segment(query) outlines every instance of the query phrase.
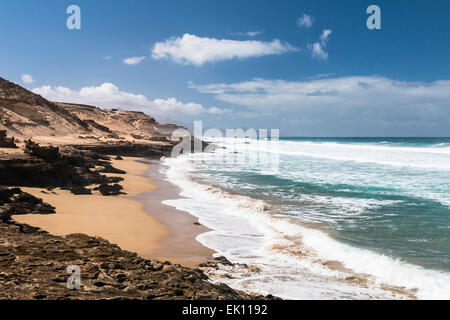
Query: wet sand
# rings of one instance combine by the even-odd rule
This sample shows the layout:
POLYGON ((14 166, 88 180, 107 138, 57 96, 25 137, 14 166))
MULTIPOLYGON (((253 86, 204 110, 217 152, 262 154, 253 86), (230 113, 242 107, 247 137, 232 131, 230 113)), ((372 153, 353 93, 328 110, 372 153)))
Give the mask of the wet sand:
POLYGON ((141 194, 136 198, 144 203, 144 209, 151 214, 169 228, 169 234, 163 237, 160 242, 160 246, 155 253, 156 258, 160 260, 166 260, 188 266, 195 266, 206 261, 212 261, 213 257, 214 251, 204 246, 196 240, 192 241, 200 234, 210 231, 208 228, 198 223, 198 219, 187 212, 178 210, 173 207, 162 204, 164 200, 181 198, 179 194, 181 191, 178 187, 165 180, 165 175, 160 172, 161 168, 160 161, 150 161, 150 166, 146 176, 157 185, 158 189, 152 192, 141 194))

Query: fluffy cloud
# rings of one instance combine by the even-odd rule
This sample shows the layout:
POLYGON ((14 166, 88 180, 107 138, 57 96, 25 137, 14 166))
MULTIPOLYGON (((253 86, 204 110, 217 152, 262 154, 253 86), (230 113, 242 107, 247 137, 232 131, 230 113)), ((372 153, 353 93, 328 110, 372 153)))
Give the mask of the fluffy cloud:
POLYGON ((145 56, 141 56, 139 57, 133 57, 127 58, 123 60, 124 63, 130 65, 134 65, 138 64, 143 61, 146 57, 145 56))
POLYGON ((204 113, 218 114, 228 111, 214 107, 207 109, 200 104, 194 103, 184 103, 174 98, 148 100, 144 95, 129 93, 121 90, 113 84, 104 82, 101 86, 85 87, 78 91, 63 87, 59 87, 45 86, 33 89, 33 92, 53 101, 66 102, 85 104, 108 108, 121 108, 131 110, 140 110, 148 113, 152 115, 170 115, 177 114, 194 115, 204 113))
POLYGON ((326 29, 325 31, 324 29, 320 37, 320 42, 316 42, 307 46, 310 51, 313 58, 317 58, 317 59, 325 61, 328 60, 328 52, 325 51, 325 48, 332 32, 332 30, 326 29))
POLYGON ((308 29, 312 26, 314 21, 314 17, 307 14, 303 14, 302 16, 298 18, 297 22, 297 26, 301 27, 299 28, 304 28, 308 29))
POLYGON ((413 121, 417 123, 431 121, 450 123, 450 80, 442 80, 429 83, 398 81, 383 77, 373 76, 366 77, 360 76, 325 79, 320 79, 304 81, 292 81, 255 79, 251 81, 228 84, 195 85, 191 83, 190 87, 203 93, 214 94, 218 100, 247 107, 258 112, 275 114, 290 113, 297 114, 301 118, 313 113, 320 118, 326 118, 331 115, 336 116, 336 122, 340 116, 342 121, 347 120, 359 123, 365 119, 369 121, 379 120, 387 123, 394 121, 401 123, 413 121))
POLYGON ((329 38, 332 33, 332 30, 327 29, 325 30, 324 30, 320 38, 322 45, 326 45, 327 41, 328 43, 329 38))
POLYGON ((326 61, 328 58, 328 53, 324 50, 322 45, 318 42, 316 42, 316 43, 308 45, 308 48, 311 52, 312 57, 317 59, 326 61))
POLYGON ((159 42, 155 44, 152 50, 152 57, 157 60, 164 59, 170 59, 177 63, 190 64, 200 66, 208 62, 213 62, 241 58, 258 57, 268 55, 275 55, 284 53, 290 51, 296 51, 297 49, 287 43, 283 44, 277 39, 270 42, 265 42, 252 40, 242 41, 201 37, 189 34, 184 34, 183 37, 171 38, 163 42, 159 42))
POLYGON ((27 74, 22 74, 21 77, 22 82, 26 84, 31 84, 35 82, 35 81, 31 75, 27 74))

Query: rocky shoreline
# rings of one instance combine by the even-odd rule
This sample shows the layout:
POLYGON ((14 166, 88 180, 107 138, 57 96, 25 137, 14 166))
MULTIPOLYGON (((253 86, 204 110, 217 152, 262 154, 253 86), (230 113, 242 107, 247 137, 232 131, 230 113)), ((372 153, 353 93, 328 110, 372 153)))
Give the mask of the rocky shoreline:
POLYGON ((211 299, 216 300, 265 299, 261 296, 253 296, 234 290, 223 284, 212 284, 201 270, 188 268, 166 262, 153 261, 140 258, 137 254, 125 251, 101 238, 78 234, 69 235, 65 237, 54 236, 42 230, 26 225, 18 224, 12 221, 8 223, 0 223, 0 299, 15 300, 45 299, 49 300, 70 299, 92 300, 103 299, 137 299, 142 300, 167 299, 211 299), (74 265, 81 269, 81 289, 71 290, 67 288, 68 273, 67 268, 74 265))
MULTIPOLYGON (((44 299, 50 300, 69 299, 141 299, 234 299, 270 299, 274 297, 254 296, 232 289, 225 284, 212 284, 203 271, 197 268, 188 268, 168 262, 160 262, 143 259, 134 253, 123 250, 103 239, 82 234, 74 234, 63 237, 52 235, 41 229, 24 224, 20 224, 14 221, 14 216, 20 214, 55 214, 55 208, 18 188, 0 187, 0 299, 15 300, 44 299), (70 275, 67 271, 68 266, 79 266, 81 273, 81 288, 77 290, 68 290, 66 282, 70 275)), ((65 161, 67 172, 74 174, 66 188, 76 191, 90 190, 91 182, 101 183, 105 178, 99 171, 116 171, 102 155, 93 156, 104 166, 93 171, 86 166, 81 175, 71 161, 65 161), (82 181, 78 184, 73 185, 73 181, 82 181)), ((41 168, 53 168, 54 162, 47 159, 39 159, 34 155, 30 155, 30 161, 41 168)), ((52 185, 45 192, 50 192, 55 185, 55 180, 40 179, 38 187, 52 185)), ((21 180, 11 181, 34 186, 36 181, 32 179, 25 183, 21 180)), ((12 179, 17 171, 12 171, 9 177, 12 179)), ((223 263, 223 259, 218 258, 216 263, 223 263)), ((102 195, 111 195, 103 189, 102 195)), ((24 169, 17 162, 15 167, 24 169)), ((109 185, 101 184, 98 189, 109 185)), ((4 165, 4 161, 0 160, 0 166, 4 165)), ((90 158, 79 158, 92 160, 92 153, 90 158)))
POLYGON ((14 216, 21 214, 55 214, 55 208, 37 197, 22 191, 20 187, 44 188, 43 193, 53 193, 54 188, 70 190, 73 195, 90 195, 95 192, 104 196, 114 196, 126 192, 120 184, 124 179, 120 175, 126 173, 112 166, 111 156, 120 161, 122 155, 157 159, 169 155, 177 141, 171 141, 172 132, 183 127, 171 124, 159 123, 145 113, 113 109, 109 110, 84 105, 52 102, 0 77, 0 299, 16 300, 43 299, 51 300, 66 299, 265 299, 234 290, 225 285, 211 283, 206 275, 198 268, 188 268, 166 262, 146 260, 134 253, 123 250, 101 238, 80 234, 61 236, 52 235, 38 228, 14 221, 14 216), (69 266, 80 267, 81 286, 79 290, 68 290, 66 281, 71 276, 66 272, 69 266))
MULTIPOLYGON (((146 260, 134 253, 123 250, 103 239, 82 234, 74 234, 63 237, 52 235, 38 228, 14 222, 14 214, 54 214, 56 210, 52 206, 16 187, 0 187, 0 299, 15 300, 45 299, 49 300, 70 299, 90 300, 109 299, 213 299, 239 300, 246 299, 272 299, 273 297, 254 296, 235 290, 223 284, 212 284, 200 268, 188 268, 166 262, 146 260), (81 288, 77 290, 68 290, 66 282, 70 275, 67 271, 68 266, 79 266, 81 273, 81 288)), ((122 187, 116 183, 122 181, 121 177, 107 177, 103 173, 126 173, 113 167, 110 162, 111 158, 91 150, 82 150, 71 147, 40 147, 37 143, 27 142, 23 153, 0 156, 0 174, 3 173, 2 185, 26 186, 46 188, 48 193, 57 187, 71 190, 75 194, 90 194, 91 190, 98 190, 104 195, 121 194, 122 187), (91 187, 96 184, 100 184, 97 188, 91 187)), ((223 259, 218 258, 216 263, 224 263, 223 259)), ((215 267, 213 263, 202 267, 215 267)))

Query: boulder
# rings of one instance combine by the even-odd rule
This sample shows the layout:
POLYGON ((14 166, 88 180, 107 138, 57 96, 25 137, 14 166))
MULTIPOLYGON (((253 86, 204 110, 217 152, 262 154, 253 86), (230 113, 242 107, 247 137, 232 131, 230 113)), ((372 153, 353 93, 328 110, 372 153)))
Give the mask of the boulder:
POLYGON ((121 185, 117 184, 112 185, 106 184, 101 184, 101 185, 93 189, 100 191, 101 194, 105 196, 116 195, 124 194, 124 193, 120 191, 124 189, 123 188, 121 185))
POLYGON ((77 195, 88 195, 92 194, 91 190, 82 186, 77 186, 70 188, 71 193, 77 195))

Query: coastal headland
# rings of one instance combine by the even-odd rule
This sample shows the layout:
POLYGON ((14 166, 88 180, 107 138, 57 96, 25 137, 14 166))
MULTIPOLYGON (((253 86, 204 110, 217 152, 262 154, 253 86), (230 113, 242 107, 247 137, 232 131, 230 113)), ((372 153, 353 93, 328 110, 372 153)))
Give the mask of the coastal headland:
POLYGON ((171 133, 180 126, 160 123, 141 112, 101 109, 96 107, 50 101, 0 77, 0 299, 264 299, 231 289, 227 285, 211 283, 198 266, 225 263, 223 258, 213 258, 213 252, 196 241, 195 236, 208 230, 197 223, 194 217, 164 206, 159 201, 169 193, 175 195, 177 191, 156 178, 157 165, 154 161, 169 155, 176 142, 171 141, 171 133), (67 285, 67 267, 80 267, 81 285, 80 290, 70 290, 67 285))

